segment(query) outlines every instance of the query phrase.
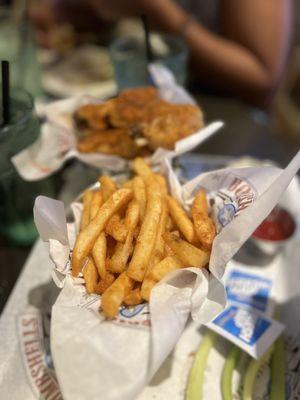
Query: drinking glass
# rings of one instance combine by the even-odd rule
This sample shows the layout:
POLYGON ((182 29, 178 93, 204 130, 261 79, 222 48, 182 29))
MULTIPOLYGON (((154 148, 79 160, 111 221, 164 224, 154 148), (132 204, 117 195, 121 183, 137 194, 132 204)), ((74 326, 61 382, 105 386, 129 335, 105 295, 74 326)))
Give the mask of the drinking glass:
POLYGON ((10 63, 10 81, 13 86, 20 86, 20 82, 19 65, 18 57, 20 50, 20 45, 19 23, 12 17, 12 13, 8 8, 4 7, 0 7, 0 60, 8 60, 10 63))
MULTIPOLYGON (((11 242, 21 245, 29 245, 33 243, 37 236, 32 213, 35 197, 41 194, 49 196, 53 196, 53 190, 51 178, 45 179, 40 181, 28 182, 23 180, 18 174, 10 160, 12 156, 16 154, 28 146, 36 140, 39 134, 40 129, 39 122, 34 113, 33 106, 33 99, 28 93, 21 89, 13 89, 11 92, 11 115, 10 122, 5 126, 0 126, 0 233, 7 237, 11 242)), ((0 111, 2 115, 1 105, 0 105, 0 111)))
POLYGON ((10 64, 10 84, 14 87, 21 87, 28 91, 35 97, 41 97, 43 94, 41 86, 41 75, 40 66, 37 59, 37 51, 33 38, 33 33, 29 21, 19 13, 13 12, 6 7, 0 7, 0 60, 7 60, 10 64))
MULTIPOLYGON (((148 64, 146 56, 146 51, 144 42, 135 38, 129 37, 114 40, 110 47, 110 53, 114 69, 115 78, 119 89, 120 90, 130 87, 148 86, 151 82, 147 68, 148 64)), ((151 37, 152 48, 154 56, 154 61, 162 64, 169 68, 173 73, 178 83, 184 86, 186 79, 187 49, 184 43, 181 39, 174 36, 166 35, 156 35, 151 37)))

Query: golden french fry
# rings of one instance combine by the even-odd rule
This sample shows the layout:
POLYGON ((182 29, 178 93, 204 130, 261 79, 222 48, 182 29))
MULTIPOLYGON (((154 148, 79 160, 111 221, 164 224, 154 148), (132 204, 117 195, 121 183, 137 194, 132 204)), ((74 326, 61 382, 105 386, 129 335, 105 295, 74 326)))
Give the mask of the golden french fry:
POLYGON ((201 188, 196 194, 194 200, 193 205, 194 203, 194 208, 199 212, 204 213, 202 214, 208 215, 208 205, 207 200, 206 193, 204 188, 201 188))
POLYGON ((141 295, 145 300, 149 301, 151 289, 155 285, 157 281, 151 278, 150 275, 150 271, 152 270, 153 266, 157 264, 162 260, 163 256, 157 252, 155 253, 157 254, 152 254, 150 261, 148 265, 146 273, 144 278, 142 282, 141 291, 141 295))
POLYGON ((159 281, 162 279, 170 272, 184 267, 184 264, 175 257, 173 256, 168 256, 158 263, 152 267, 150 272, 149 273, 149 278, 155 280, 155 281, 159 281))
POLYGON ((147 277, 143 280, 141 288, 141 295, 143 299, 149 302, 152 288, 154 287, 157 282, 157 281, 149 277, 147 277))
POLYGON ((126 267, 129 258, 132 253, 133 249, 133 240, 135 231, 139 218, 139 204, 134 199, 129 205, 127 210, 125 220, 126 218, 128 229, 128 233, 124 244, 122 243, 117 243, 114 254, 112 256, 109 262, 109 269, 114 272, 120 273, 124 271, 126 267))
POLYGON ((100 233, 104 228, 109 219, 122 207, 126 205, 133 197, 133 191, 129 189, 119 189, 101 206, 96 216, 89 223, 79 234, 76 240, 73 251, 72 260, 72 275, 77 277, 82 268, 82 264, 86 256, 87 256, 94 245, 96 240, 100 233))
POLYGON ((173 220, 181 232, 189 242, 193 242, 194 240, 194 229, 192 221, 189 219, 181 205, 177 202, 177 200, 170 196, 167 196, 167 200, 170 214, 173 220))
POLYGON ((106 237, 104 232, 101 232, 93 247, 92 252, 93 259, 96 265, 99 275, 101 279, 105 279, 106 273, 106 267, 105 267, 107 248, 106 237))
POLYGON ((133 180, 133 186, 134 196, 137 201, 138 201, 140 208, 140 220, 142 223, 145 214, 146 206, 146 191, 145 184, 143 180, 140 176, 136 176, 133 180))
POLYGON ((125 270, 128 257, 129 257, 133 250, 132 242, 129 248, 126 245, 126 253, 124 250, 124 244, 120 242, 118 242, 115 247, 114 252, 108 262, 107 266, 109 270, 115 273, 121 273, 125 270))
POLYGON ((208 206, 207 201, 206 194, 204 189, 200 189, 195 196, 194 201, 192 207, 192 216, 196 235, 199 242, 200 247, 207 251, 211 249, 213 241, 216 235, 216 230, 215 225, 212 219, 208 215, 208 206))
POLYGON ((136 173, 138 175, 146 182, 154 177, 154 175, 151 169, 147 163, 141 158, 135 158, 132 163, 133 169, 136 173))
POLYGON ((99 178, 100 186, 101 184, 100 188, 103 198, 104 203, 117 189, 116 183, 108 176, 104 175, 99 178))
POLYGON ((107 317, 112 318, 116 316, 119 310, 119 308, 123 301, 127 293, 133 288, 134 284, 134 280, 127 276, 126 272, 123 272, 102 295, 101 304, 102 309, 104 313, 107 317))
POLYGON ((94 218, 96 215, 99 209, 102 204, 102 194, 100 190, 97 190, 97 191, 93 193, 93 195, 90 206, 90 220, 94 218))
POLYGON ((93 192, 90 190, 86 190, 83 196, 83 211, 81 217, 80 230, 84 229, 88 224, 90 220, 90 206, 93 196, 93 192))
MULTIPOLYGON (((160 219, 159 224, 155 245, 153 253, 147 268, 146 274, 141 288, 141 295, 145 300, 149 301, 152 288, 156 283, 157 281, 150 276, 153 267, 161 261, 164 255, 165 251, 165 247, 166 245, 163 239, 163 236, 165 231, 168 218, 168 209, 166 201, 164 201, 162 207, 162 211, 160 219)), ((172 257, 174 254, 172 252, 172 257)))
POLYGON ((167 256, 174 256, 174 253, 170 247, 165 243, 165 247, 164 248, 166 257, 167 256))
POLYGON ((140 206, 137 200, 132 200, 129 204, 127 209, 125 219, 125 223, 129 231, 134 231, 138 223, 139 213, 140 206))
POLYGON ((124 301, 123 301, 125 305, 132 306, 138 305, 139 304, 143 302, 143 300, 141 294, 141 290, 140 288, 136 288, 131 291, 125 296, 124 301))
POLYGON ((168 214, 166 225, 166 230, 168 231, 172 231, 176 228, 174 223, 171 217, 168 214))
POLYGON ((154 247, 159 224, 159 222, 162 210, 162 196, 159 185, 156 180, 152 178, 146 184, 147 203, 145 216, 141 226, 140 232, 136 244, 131 261, 128 268, 127 273, 130 277, 137 281, 142 281, 145 275, 152 251, 154 247))
POLYGON ((163 198, 162 203, 162 210, 159 222, 159 224, 155 241, 154 249, 153 249, 149 264, 148 265, 145 277, 147 277, 149 272, 154 265, 161 261, 164 255, 164 248, 165 244, 163 239, 163 235, 165 231, 168 214, 168 210, 167 205, 165 198, 163 198))
POLYGON ((162 175, 158 174, 154 174, 155 176, 155 178, 158 182, 161 188, 163 195, 167 195, 168 193, 168 188, 167 183, 165 179, 162 175))
POLYGON ((97 269, 92 258, 89 258, 83 270, 83 276, 85 280, 85 284, 87 293, 90 294, 95 292, 95 288, 97 284, 98 280, 98 274, 97 269))
POLYGON ((105 228, 105 232, 111 236, 117 241, 122 243, 125 242, 128 231, 126 224, 122 223, 119 215, 116 214, 112 216, 112 217, 108 222, 105 228))
POLYGON ((177 258, 182 261, 185 267, 192 267, 203 268, 208 264, 209 260, 210 253, 202 250, 182 239, 175 234, 166 232, 164 236, 165 241, 172 250, 177 258))
POLYGON ((194 214, 194 224, 196 233, 199 240, 199 245, 203 250, 210 251, 212 247, 213 241, 216 235, 216 230, 215 225, 212 219, 208 217, 205 219, 201 219, 198 214, 194 214))
POLYGON ((164 250, 165 244, 163 239, 163 235, 166 229, 166 223, 168 215, 168 211, 166 202, 167 201, 163 200, 162 205, 162 210, 159 222, 159 224, 156 237, 155 244, 147 271, 151 269, 152 266, 159 262, 163 258, 164 254, 164 250))
POLYGON ((109 288, 114 281, 115 280, 115 276, 111 273, 107 271, 104 279, 100 279, 100 280, 96 285, 94 289, 95 293, 101 295, 109 288))
POLYGON ((133 179, 130 180, 126 181, 125 181, 122 186, 124 188, 134 189, 133 188, 133 179))

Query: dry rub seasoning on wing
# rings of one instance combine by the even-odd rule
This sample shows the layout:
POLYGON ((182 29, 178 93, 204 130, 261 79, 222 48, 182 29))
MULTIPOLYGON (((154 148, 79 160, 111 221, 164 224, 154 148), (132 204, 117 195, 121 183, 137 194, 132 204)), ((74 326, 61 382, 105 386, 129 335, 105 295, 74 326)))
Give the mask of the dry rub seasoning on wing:
POLYGON ((202 112, 199 107, 193 105, 169 103, 159 98, 157 90, 152 87, 128 89, 121 92, 119 96, 100 104, 87 104, 77 109, 74 114, 74 120, 79 134, 77 146, 80 152, 97 152, 116 155, 129 159, 139 156, 146 156, 159 147, 170 149, 174 148, 175 142, 194 133, 204 125, 202 112))

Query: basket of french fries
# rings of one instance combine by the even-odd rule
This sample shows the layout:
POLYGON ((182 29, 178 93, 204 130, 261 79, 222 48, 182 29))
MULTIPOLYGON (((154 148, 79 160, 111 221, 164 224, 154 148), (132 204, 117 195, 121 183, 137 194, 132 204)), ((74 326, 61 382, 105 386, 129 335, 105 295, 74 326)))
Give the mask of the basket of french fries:
POLYGON ((226 305, 226 295, 222 278, 227 263, 275 205, 299 168, 300 158, 299 153, 285 170, 269 167, 218 170, 203 174, 184 184, 180 183, 168 160, 162 164, 160 173, 155 172, 139 157, 132 162, 133 171, 127 180, 114 180, 106 175, 100 176, 97 184, 86 191, 72 206, 75 222, 66 224, 63 203, 40 196, 36 201, 34 211, 35 221, 42 239, 49 242, 49 254, 54 263, 53 279, 62 290, 52 309, 51 346, 57 376, 65 399, 134 399, 155 373, 169 354, 181 335, 190 315, 199 323, 209 323, 226 305))
POLYGON ((101 310, 107 318, 114 318, 118 313, 121 305, 134 306, 149 300, 152 288, 170 272, 185 267, 204 268, 208 266, 212 243, 216 233, 214 222, 209 216, 206 195, 203 187, 196 193, 192 207, 192 221, 177 200, 168 193, 168 187, 165 179, 162 175, 153 173, 150 168, 143 160, 138 158, 133 163, 133 168, 137 175, 118 188, 115 182, 109 176, 100 176, 100 188, 84 192, 80 231, 75 242, 72 255, 72 276, 76 277, 82 272, 88 294, 95 293, 101 295, 101 310))
POLYGON ((132 88, 124 90, 115 97, 104 101, 88 96, 80 96, 47 104, 38 108, 38 114, 43 120, 40 136, 36 142, 12 158, 13 163, 21 176, 27 180, 37 180, 49 175, 58 170, 67 159, 76 158, 89 165, 111 171, 119 172, 127 168, 131 160, 137 157, 147 158, 152 165, 159 164, 164 157, 172 158, 188 151, 198 146, 218 131, 224 124, 219 121, 205 124, 202 110, 184 88, 177 85, 173 77, 167 76, 171 73, 161 66, 152 66, 153 76, 159 76, 154 87, 132 88))

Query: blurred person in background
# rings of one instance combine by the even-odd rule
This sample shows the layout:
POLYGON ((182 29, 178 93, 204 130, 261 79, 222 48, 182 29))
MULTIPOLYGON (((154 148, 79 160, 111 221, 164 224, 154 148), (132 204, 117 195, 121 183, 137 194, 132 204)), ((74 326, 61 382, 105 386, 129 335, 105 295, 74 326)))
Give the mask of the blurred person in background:
MULTIPOLYGON (((101 21, 114 22, 124 17, 137 17, 145 13, 155 29, 182 37, 189 49, 193 79, 204 88, 236 96, 258 107, 266 108, 271 104, 272 99, 285 70, 290 49, 292 25, 292 4, 291 0, 165 0, 89 0, 85 1, 75 0, 45 0, 41 2, 48 7, 46 15, 53 22, 56 17, 63 21, 69 19, 95 27, 97 18, 101 21)), ((36 20, 40 22, 39 28, 43 27, 41 13, 38 16, 33 7, 31 13, 36 20)), ((40 28, 39 35, 43 34, 40 28)))

